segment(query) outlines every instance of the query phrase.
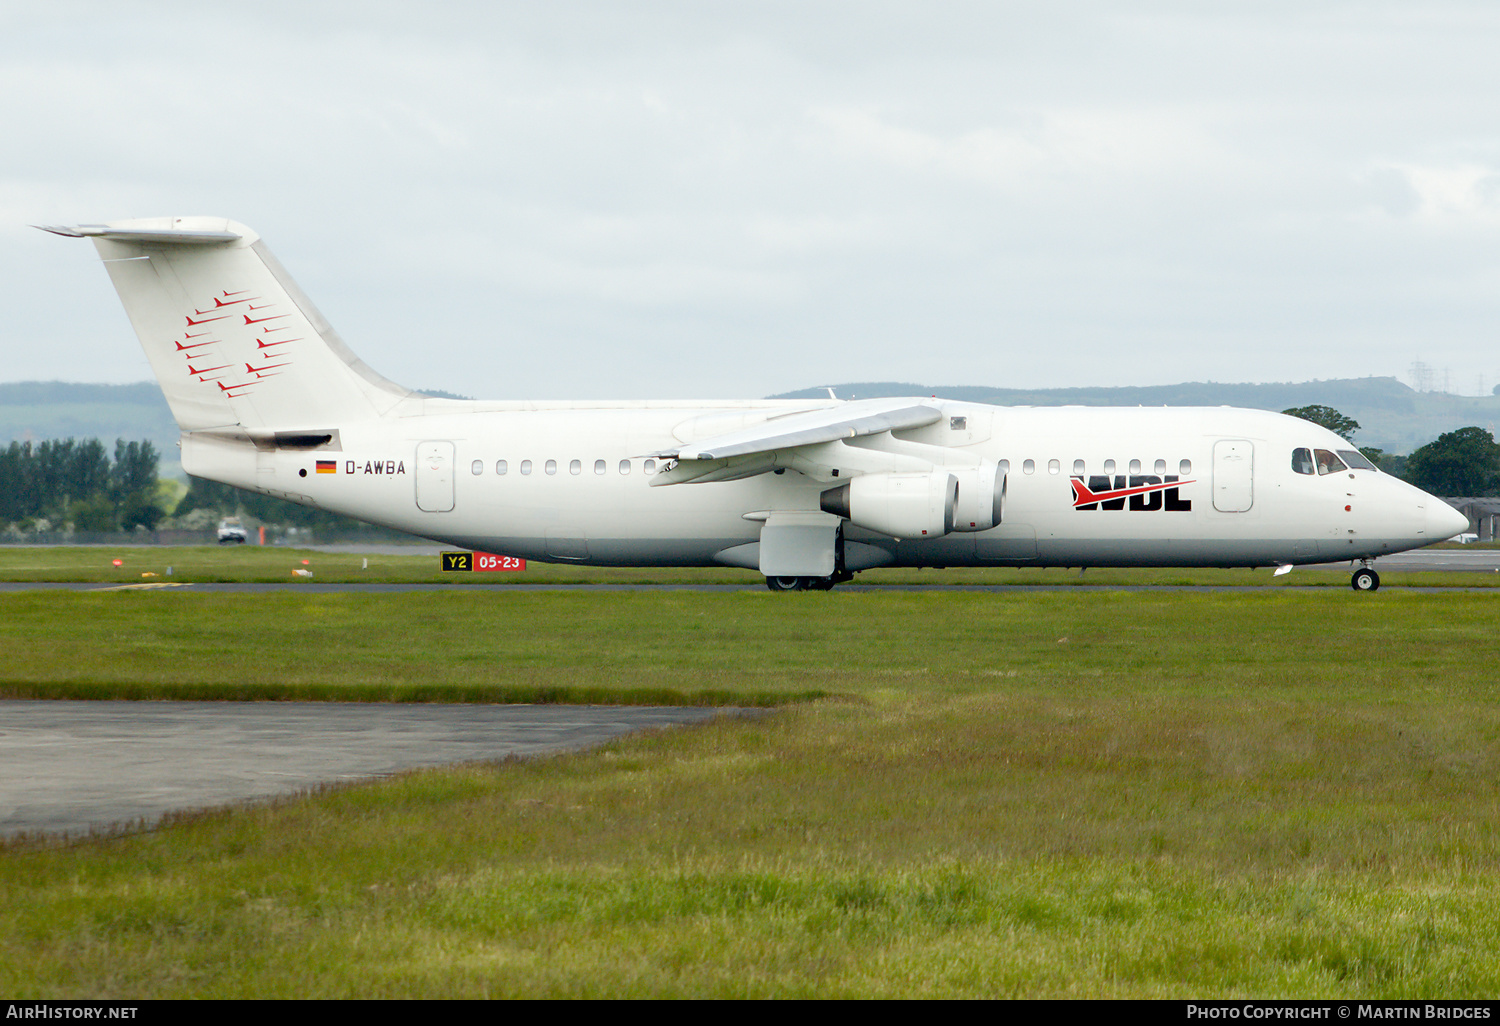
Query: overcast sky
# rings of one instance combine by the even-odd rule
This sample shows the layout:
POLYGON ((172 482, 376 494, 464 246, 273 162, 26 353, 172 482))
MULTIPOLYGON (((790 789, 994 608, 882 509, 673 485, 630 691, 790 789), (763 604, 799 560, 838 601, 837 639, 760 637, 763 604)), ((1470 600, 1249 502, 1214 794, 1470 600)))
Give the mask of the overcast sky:
POLYGON ((1456 392, 1491 391, 1500 366, 1500 4, 1476 3, 761 2, 317 3, 0 3, 0 380, 142 381, 151 374, 91 245, 24 227, 185 213, 226 216, 254 227, 358 354, 384 375, 406 385, 495 398, 740 397, 859 379, 1026 387, 1400 376, 1421 360, 1456 392))

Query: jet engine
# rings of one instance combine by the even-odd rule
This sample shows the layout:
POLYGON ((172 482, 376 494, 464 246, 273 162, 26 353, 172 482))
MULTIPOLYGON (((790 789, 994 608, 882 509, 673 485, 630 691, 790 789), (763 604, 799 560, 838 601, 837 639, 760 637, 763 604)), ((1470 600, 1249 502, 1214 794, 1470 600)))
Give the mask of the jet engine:
POLYGON ((959 479, 947 469, 938 469, 930 472, 866 474, 852 479, 849 483, 822 493, 820 505, 824 511, 846 518, 858 526, 899 538, 933 538, 945 535, 954 529, 959 499, 959 479))
POLYGON ((1002 523, 1007 481, 1006 475, 996 462, 987 461, 977 468, 955 468, 950 471, 959 481, 958 497, 953 530, 960 532, 975 532, 987 530, 1002 523))

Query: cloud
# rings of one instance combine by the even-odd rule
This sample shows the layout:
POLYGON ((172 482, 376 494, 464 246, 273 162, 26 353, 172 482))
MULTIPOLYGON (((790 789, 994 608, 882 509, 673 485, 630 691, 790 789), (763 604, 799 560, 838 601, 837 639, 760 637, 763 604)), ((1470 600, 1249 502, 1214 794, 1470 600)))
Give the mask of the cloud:
POLYGON ((1500 224, 1500 173, 1490 166, 1468 163, 1441 166, 1397 165, 1389 168, 1404 178, 1414 202, 1401 212, 1433 227, 1455 229, 1483 229, 1488 233, 1500 224))
POLYGON ((1120 5, 862 4, 802 0, 739 6, 690 3, 289 4, 87 3, 0 6, 0 131, 8 155, 0 173, 0 273, 8 319, 4 378, 141 375, 143 364, 88 249, 19 226, 180 212, 225 215, 254 225, 363 358, 397 380, 504 398, 557 392, 558 364, 579 397, 763 394, 815 382, 873 378, 1042 385, 1162 382, 1183 378, 1267 380, 1401 372, 1414 360, 1500 375, 1488 341, 1495 318, 1500 150, 1491 109, 1500 79, 1490 48, 1500 14, 1486 5, 1120 5))
POLYGON ((1200 173, 1216 162, 1213 143, 1179 110, 1061 109, 1003 113, 1018 125, 985 125, 946 136, 896 124, 872 110, 826 108, 812 111, 809 116, 832 132, 837 143, 856 153, 899 166, 982 183, 1001 190, 1016 191, 1059 183, 1078 184, 1093 179, 1118 180, 1120 176, 1183 177, 1200 173))

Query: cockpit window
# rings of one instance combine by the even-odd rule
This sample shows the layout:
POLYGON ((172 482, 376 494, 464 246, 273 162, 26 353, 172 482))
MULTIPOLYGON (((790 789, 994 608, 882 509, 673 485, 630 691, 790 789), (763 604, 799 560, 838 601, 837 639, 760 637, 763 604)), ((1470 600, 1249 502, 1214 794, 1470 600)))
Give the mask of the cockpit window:
POLYGON ((1346 466, 1333 451, 1322 449, 1315 449, 1315 459, 1317 466, 1317 471, 1320 476, 1345 470, 1346 466))
POLYGON ((1337 450, 1338 454, 1344 461, 1350 469, 1378 471, 1377 467, 1357 450, 1337 450))
POLYGON ((1294 471, 1300 474, 1311 475, 1315 473, 1311 448, 1297 448, 1293 450, 1291 464, 1294 471))

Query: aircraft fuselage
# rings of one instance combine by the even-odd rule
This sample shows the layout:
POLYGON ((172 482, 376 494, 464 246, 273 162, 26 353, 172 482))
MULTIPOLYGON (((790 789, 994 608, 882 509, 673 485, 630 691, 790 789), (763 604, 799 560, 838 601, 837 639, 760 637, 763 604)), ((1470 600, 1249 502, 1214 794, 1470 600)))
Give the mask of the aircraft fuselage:
MULTIPOLYGON (((1261 566, 1372 558, 1451 536, 1456 513, 1438 499, 1378 471, 1348 468, 1324 474, 1296 472, 1294 451, 1351 450, 1351 444, 1308 422, 1267 412, 1227 408, 1010 408, 923 398, 944 416, 935 424, 891 436, 1000 463, 1006 477, 1004 520, 989 530, 924 539, 897 538, 845 524, 844 539, 881 550, 867 566, 1261 566)), ((828 401, 623 404, 508 404, 425 399, 374 422, 340 425, 339 449, 249 451, 185 435, 183 461, 188 472, 477 550, 540 560, 605 565, 747 565, 727 552, 758 541, 762 523, 745 515, 767 510, 818 510, 820 496, 838 479, 784 467, 740 480, 652 487, 652 478, 668 461, 648 456, 682 436, 834 405, 828 401)), ((853 438, 850 450, 866 449, 870 442, 853 438)))

